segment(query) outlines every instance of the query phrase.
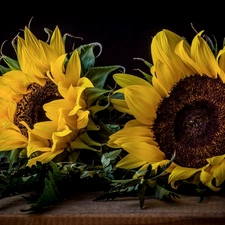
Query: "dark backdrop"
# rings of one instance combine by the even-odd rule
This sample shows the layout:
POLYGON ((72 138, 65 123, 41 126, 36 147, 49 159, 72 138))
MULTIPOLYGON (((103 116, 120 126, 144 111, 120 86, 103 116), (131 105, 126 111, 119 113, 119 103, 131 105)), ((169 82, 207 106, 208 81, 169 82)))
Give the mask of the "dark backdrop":
POLYGON ((83 11, 82 13, 75 13, 69 16, 57 15, 59 16, 50 16, 45 13, 41 16, 25 15, 16 17, 12 20, 7 20, 1 19, 0 24, 1 31, 0 38, 0 43, 3 43, 3 41, 8 40, 4 45, 3 50, 3 54, 11 53, 12 49, 10 43, 17 33, 27 25, 33 16, 30 29, 38 38, 46 40, 46 35, 43 29, 46 27, 53 30, 57 24, 58 25, 62 33, 69 33, 75 36, 82 37, 84 40, 76 40, 77 45, 93 42, 99 42, 103 45, 102 53, 96 61, 96 65, 114 65, 118 64, 124 66, 128 72, 132 73, 134 69, 144 66, 139 62, 132 59, 135 57, 139 57, 151 61, 150 46, 152 36, 162 29, 169 29, 175 32, 181 36, 185 36, 189 41, 194 37, 195 33, 191 26, 192 22, 197 31, 205 30, 206 33, 210 36, 214 36, 217 38, 219 47, 221 47, 223 39, 225 35, 225 25, 223 25, 223 21, 218 18, 203 16, 193 12, 185 13, 178 15, 173 13, 175 12, 159 15, 155 13, 153 8, 146 13, 137 12, 135 13, 126 14, 122 12, 106 13, 93 13, 83 11))

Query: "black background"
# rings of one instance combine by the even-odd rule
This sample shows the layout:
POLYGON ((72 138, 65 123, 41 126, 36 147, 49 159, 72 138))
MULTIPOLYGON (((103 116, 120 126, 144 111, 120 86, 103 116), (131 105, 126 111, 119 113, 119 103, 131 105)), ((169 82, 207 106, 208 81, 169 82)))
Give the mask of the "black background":
POLYGON ((95 10, 90 7, 88 12, 85 8, 80 8, 72 14, 66 16, 59 14, 52 16, 43 12, 43 15, 27 15, 14 16, 14 19, 2 19, 0 22, 1 33, 0 38, 0 44, 7 40, 2 50, 4 54, 11 54, 12 49, 11 45, 11 41, 24 26, 28 25, 29 21, 33 17, 30 28, 31 30, 39 39, 46 40, 47 36, 43 29, 46 27, 52 30, 58 25, 62 33, 69 33, 75 36, 82 37, 84 40, 76 40, 75 44, 79 45, 94 42, 98 42, 102 44, 102 53, 96 60, 96 65, 102 66, 109 65, 123 65, 128 73, 133 73, 133 69, 140 68, 144 65, 140 62, 132 58, 138 57, 151 61, 150 46, 152 36, 162 29, 169 29, 181 36, 185 37, 190 41, 194 37, 195 33, 191 26, 191 22, 197 31, 205 30, 205 33, 210 37, 215 36, 218 42, 218 47, 221 48, 223 39, 225 36, 225 19, 213 16, 202 9, 200 11, 188 10, 184 12, 178 9, 172 11, 165 6, 164 8, 149 7, 143 4, 141 8, 135 7, 131 10, 123 11, 123 9, 119 10, 114 10, 106 7, 102 9, 95 10), (199 14, 203 11, 202 15, 199 14))

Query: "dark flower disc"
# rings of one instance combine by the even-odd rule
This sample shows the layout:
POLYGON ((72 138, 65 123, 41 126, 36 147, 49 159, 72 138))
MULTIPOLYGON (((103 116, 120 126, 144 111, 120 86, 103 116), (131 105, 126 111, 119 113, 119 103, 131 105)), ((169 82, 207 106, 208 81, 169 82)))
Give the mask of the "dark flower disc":
POLYGON ((20 124, 21 121, 25 121, 29 126, 31 129, 35 123, 43 121, 47 121, 48 119, 45 114, 43 107, 44 104, 57 99, 62 98, 59 92, 58 93, 58 88, 56 84, 49 80, 47 80, 45 85, 43 87, 40 85, 35 83, 30 85, 28 88, 29 93, 24 95, 22 99, 17 103, 17 109, 14 117, 14 121, 15 125, 19 127, 23 135, 27 136, 27 128, 20 124))
POLYGON ((172 88, 170 95, 161 101, 157 110, 157 117, 154 122, 153 129, 155 139, 159 145, 160 149, 165 153, 167 158, 171 158, 171 157, 175 151, 176 154, 174 162, 183 167, 188 167, 199 168, 207 164, 206 159, 215 156, 225 154, 225 85, 220 78, 213 79, 206 76, 195 75, 181 80, 172 88))

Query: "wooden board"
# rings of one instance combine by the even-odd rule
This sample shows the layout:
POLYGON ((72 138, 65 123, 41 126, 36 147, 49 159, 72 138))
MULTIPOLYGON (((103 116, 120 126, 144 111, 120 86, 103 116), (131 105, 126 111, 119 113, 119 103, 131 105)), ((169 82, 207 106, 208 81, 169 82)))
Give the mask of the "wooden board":
POLYGON ((29 208, 29 206, 21 195, 7 198, 0 200, 0 225, 137 225, 151 224, 164 225, 168 224, 177 225, 192 225, 225 224, 225 196, 211 196, 204 199, 203 202, 199 202, 199 197, 191 196, 181 196, 173 202, 166 202, 152 198, 145 199, 144 209, 140 209, 138 199, 134 197, 128 197, 118 198, 114 200, 106 201, 92 201, 101 194, 99 192, 81 194, 70 199, 67 199, 60 204, 42 213, 21 212, 20 210, 29 208))

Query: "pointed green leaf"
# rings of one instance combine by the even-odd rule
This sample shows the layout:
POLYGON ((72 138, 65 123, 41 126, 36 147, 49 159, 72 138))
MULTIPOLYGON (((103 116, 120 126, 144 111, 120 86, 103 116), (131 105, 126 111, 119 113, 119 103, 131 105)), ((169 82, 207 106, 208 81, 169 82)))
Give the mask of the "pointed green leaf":
POLYGON ((175 198, 179 198, 179 195, 176 193, 166 189, 158 185, 156 185, 155 188, 155 198, 160 199, 167 199, 172 197, 175 198))
MULTIPOLYGON (((60 171, 60 170, 57 164, 52 161, 50 161, 50 164, 53 170, 52 175, 52 177, 57 184, 60 183, 61 183, 62 179, 62 177, 60 171)), ((51 177, 51 174, 50 175, 51 177)))
POLYGON ((105 158, 110 160, 111 161, 116 159, 120 154, 122 150, 115 150, 113 151, 107 152, 103 154, 103 158, 104 156, 105 158))
POLYGON ((58 191, 56 185, 55 187, 55 183, 51 180, 51 181, 46 178, 45 179, 45 185, 44 190, 42 194, 35 203, 32 204, 29 209, 25 210, 20 210, 23 211, 37 211, 55 204, 58 203, 61 199, 58 195, 58 191))
POLYGON ((144 183, 140 183, 138 186, 137 195, 139 199, 140 208, 142 209, 144 204, 145 199, 145 195, 146 187, 144 183))

